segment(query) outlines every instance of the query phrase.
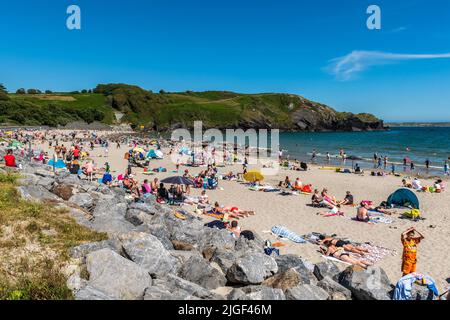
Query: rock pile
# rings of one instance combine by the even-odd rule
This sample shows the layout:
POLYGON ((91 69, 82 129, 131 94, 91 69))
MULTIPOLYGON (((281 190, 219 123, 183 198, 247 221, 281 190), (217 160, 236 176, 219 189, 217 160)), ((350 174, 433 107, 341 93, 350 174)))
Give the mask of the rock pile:
POLYGON ((187 214, 185 220, 178 219, 171 208, 157 203, 153 196, 140 203, 133 202, 122 188, 109 188, 95 183, 84 181, 65 173, 56 176, 39 164, 26 164, 23 168, 19 192, 24 198, 36 201, 51 200, 59 206, 68 210, 78 223, 94 230, 107 233, 110 240, 82 245, 71 249, 71 255, 79 265, 77 271, 69 277, 68 284, 77 299, 145 299, 149 300, 163 299, 302 300, 386 300, 391 298, 393 287, 383 270, 375 266, 365 270, 351 266, 341 273, 333 262, 325 261, 314 265, 296 255, 267 256, 263 250, 264 240, 255 233, 255 240, 235 239, 228 231, 205 227, 200 217, 187 214), (83 279, 81 270, 87 270, 88 278, 83 279))

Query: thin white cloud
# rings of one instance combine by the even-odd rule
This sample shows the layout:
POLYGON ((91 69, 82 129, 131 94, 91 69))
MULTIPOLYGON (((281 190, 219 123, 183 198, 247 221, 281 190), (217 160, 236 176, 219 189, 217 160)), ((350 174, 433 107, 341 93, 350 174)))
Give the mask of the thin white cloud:
POLYGON ((390 33, 397 33, 405 31, 408 29, 406 26, 403 26, 396 28, 390 31, 390 33))
POLYGON ((377 51, 354 51, 344 56, 336 58, 331 60, 329 65, 326 69, 338 79, 344 81, 353 79, 360 73, 370 68, 370 67, 403 61, 430 59, 450 59, 450 53, 438 54, 404 54, 392 53, 377 51))

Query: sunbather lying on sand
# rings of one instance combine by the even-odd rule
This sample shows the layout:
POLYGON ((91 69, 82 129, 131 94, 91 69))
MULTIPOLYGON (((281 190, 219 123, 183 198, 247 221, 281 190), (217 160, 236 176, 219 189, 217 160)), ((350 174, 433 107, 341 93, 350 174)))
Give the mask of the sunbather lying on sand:
POLYGON ((242 217, 246 217, 250 215, 254 215, 255 213, 254 211, 250 211, 240 210, 239 208, 235 207, 227 206, 229 207, 221 207, 218 202, 215 202, 214 206, 211 210, 204 209, 203 213, 209 215, 218 216, 222 215, 222 216, 226 213, 227 213, 229 217, 238 219, 242 217))
POLYGON ((325 211, 319 212, 316 214, 321 215, 326 217, 337 216, 343 216, 344 214, 344 213, 340 211, 341 207, 341 205, 339 204, 335 206, 329 211, 325 211))
POLYGON ((333 257, 340 260, 351 264, 360 266, 364 268, 366 268, 371 265, 373 265, 368 262, 364 262, 353 257, 348 253, 347 253, 343 247, 336 247, 335 245, 329 244, 325 250, 322 246, 320 250, 324 255, 333 257))
POLYGON ((335 246, 339 248, 343 248, 347 251, 355 253, 362 255, 369 252, 368 249, 364 248, 360 246, 355 246, 348 241, 337 239, 333 237, 325 237, 324 235, 320 235, 319 238, 320 239, 319 244, 323 244, 327 246, 330 244, 335 246))

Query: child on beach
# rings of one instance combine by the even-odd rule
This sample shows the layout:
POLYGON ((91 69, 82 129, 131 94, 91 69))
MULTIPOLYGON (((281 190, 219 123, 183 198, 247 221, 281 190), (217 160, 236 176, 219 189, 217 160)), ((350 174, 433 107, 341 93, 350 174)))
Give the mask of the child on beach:
POLYGON ((401 236, 401 240, 403 245, 402 266, 401 268, 404 276, 411 273, 416 272, 417 256, 417 246, 425 237, 413 227, 412 227, 403 232, 401 236), (419 236, 415 237, 416 231, 419 236))

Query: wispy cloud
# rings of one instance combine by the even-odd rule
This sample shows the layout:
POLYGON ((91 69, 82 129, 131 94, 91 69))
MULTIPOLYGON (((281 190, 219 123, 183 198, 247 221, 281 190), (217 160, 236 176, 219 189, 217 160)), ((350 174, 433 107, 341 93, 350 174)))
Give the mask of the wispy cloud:
POLYGON ((403 54, 375 51, 354 51, 344 56, 332 59, 326 70, 335 76, 339 80, 345 81, 353 79, 360 73, 374 66, 384 65, 401 61, 432 59, 450 59, 450 53, 436 54, 403 54))
POLYGON ((391 30, 390 33, 397 33, 405 31, 408 29, 406 26, 402 26, 391 30))

